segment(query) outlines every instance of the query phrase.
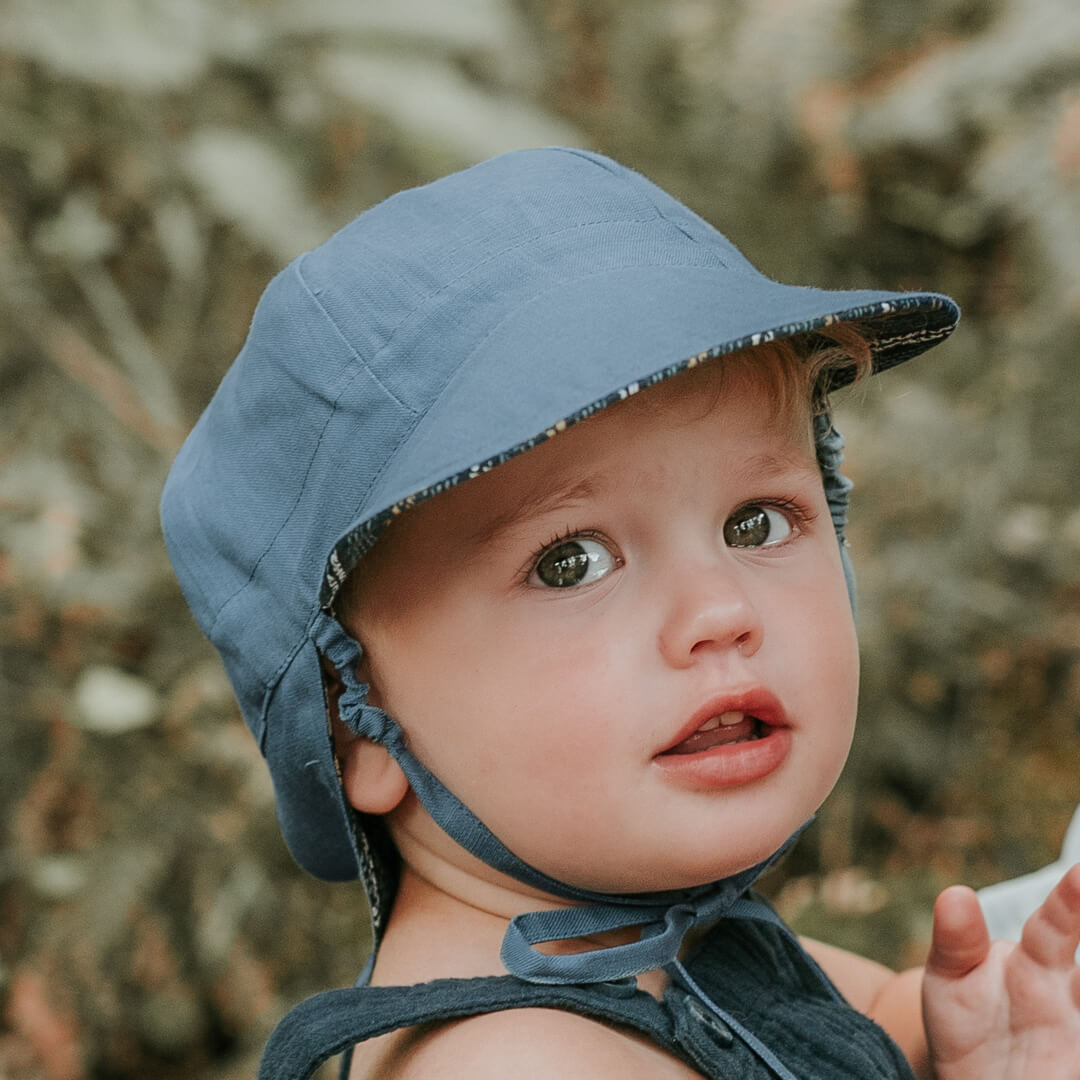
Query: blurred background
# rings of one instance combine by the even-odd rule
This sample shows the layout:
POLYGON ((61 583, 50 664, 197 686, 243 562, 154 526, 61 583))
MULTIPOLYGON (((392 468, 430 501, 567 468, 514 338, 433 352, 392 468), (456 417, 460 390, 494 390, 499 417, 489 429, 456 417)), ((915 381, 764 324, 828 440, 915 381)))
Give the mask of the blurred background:
POLYGON ((314 883, 293 866, 276 832, 270 787, 214 655, 189 618, 170 573, 157 528, 157 495, 174 452, 242 342, 259 291, 284 262, 389 193, 513 147, 567 142, 603 150, 652 176, 730 235, 764 271, 798 284, 935 288, 956 296, 966 315, 952 343, 867 387, 840 409, 856 489, 850 533, 859 574, 864 686, 860 731, 848 773, 811 832, 766 886, 798 928, 896 965, 920 962, 935 891, 956 880, 978 886, 1052 861, 1080 791, 1080 9, 1074 0, 239 0, 4 0, 0 5, 0 1016, 0 1079, 248 1077, 273 1021, 302 995, 352 981, 366 954, 366 922, 359 888, 314 883))

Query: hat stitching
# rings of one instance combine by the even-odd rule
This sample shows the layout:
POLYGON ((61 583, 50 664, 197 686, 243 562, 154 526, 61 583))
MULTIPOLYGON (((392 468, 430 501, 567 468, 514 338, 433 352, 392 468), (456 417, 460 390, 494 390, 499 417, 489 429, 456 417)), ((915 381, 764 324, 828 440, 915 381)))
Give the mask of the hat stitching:
MULTIPOLYGON (((600 168, 613 178, 645 199, 655 210, 659 216, 679 231, 682 235, 695 244, 702 243, 701 237, 689 231, 684 224, 671 215, 661 206, 654 192, 670 197, 667 193, 658 188, 642 174, 634 170, 616 166, 611 160, 577 148, 563 148, 557 149, 586 161, 600 168)), ((675 203, 682 211, 709 228, 706 222, 680 203, 675 203)), ((725 268, 736 272, 749 272, 744 269, 724 262, 725 268)))
MULTIPOLYGON (((308 296, 321 313, 352 359, 364 368, 378 384, 396 403, 409 412, 414 414, 418 411, 404 401, 389 387, 378 376, 353 343, 347 338, 335 319, 326 308, 319 296, 309 283, 303 272, 303 266, 311 252, 298 257, 294 265, 295 275, 308 296)), ((335 409, 342 396, 355 379, 358 373, 354 370, 343 383, 334 401, 335 409)), ((382 351, 382 346, 374 355, 382 351)))
MULTIPOLYGON (((416 416, 416 421, 404 434, 367 486, 366 490, 354 507, 355 515, 366 496, 377 484, 382 475, 392 463, 401 448, 423 420, 438 403, 454 383, 468 368, 490 337, 522 309, 554 289, 566 286, 566 280, 553 283, 545 283, 545 287, 518 302, 497 321, 487 331, 474 345, 468 356, 464 357, 448 374, 446 380, 422 411, 412 410, 416 416)), ((640 268, 644 264, 637 262, 624 262, 595 273, 579 275, 574 281, 581 282, 615 271, 640 268)), ((725 269, 730 269, 718 260, 700 261, 695 260, 671 264, 680 269, 715 269, 718 263, 725 269)), ((328 567, 336 578, 340 577, 339 585, 352 567, 342 567, 339 561, 337 567, 328 559, 328 567)), ((380 349, 380 353, 389 347, 389 342, 380 349)))
MULTIPOLYGON (((263 561, 273 548, 282 532, 286 529, 300 505, 310 472, 314 466, 326 432, 337 413, 341 399, 348 389, 362 374, 367 373, 382 387, 393 400, 414 417, 413 424, 401 434, 401 439, 382 466, 383 470, 397 451, 402 441, 410 435, 421 415, 404 403, 379 381, 357 350, 351 346, 334 321, 314 296, 297 268, 297 276, 304 288, 319 308, 352 358, 356 361, 343 376, 343 381, 315 441, 294 501, 275 532, 252 565, 247 578, 220 606, 207 632, 211 638, 226 611, 252 583, 263 561)), ((270 683, 262 683, 267 687, 276 686, 279 677, 292 660, 293 652, 278 668, 270 683)))
MULTIPOLYGON (((540 242, 604 225, 643 224, 659 222, 678 229, 677 225, 652 204, 646 208, 652 212, 647 215, 635 216, 621 214, 617 216, 601 217, 561 228, 534 231, 528 236, 507 247, 501 248, 469 266, 415 303, 389 331, 382 342, 372 355, 371 363, 375 363, 389 349, 394 348, 399 333, 419 315, 425 312, 435 302, 455 286, 475 275, 488 264, 500 260, 513 253, 536 245, 540 242)), ((727 270, 735 269, 716 257, 714 263, 727 270)))
MULTIPOLYGON (((897 310, 916 310, 923 307, 938 311, 945 306, 943 302, 923 294, 915 294, 910 299, 902 298, 845 310, 802 323, 791 323, 716 346, 639 378, 563 418, 527 439, 492 457, 450 475, 398 501, 347 532, 334 546, 328 559, 319 600, 321 609, 330 613, 346 577, 369 551, 392 518, 428 499, 531 449, 569 427, 646 387, 655 385, 703 362, 736 352, 740 349, 807 332, 842 321, 855 321, 876 315, 890 314, 897 310)), ((956 321, 938 331, 925 330, 869 341, 871 351, 877 353, 897 342, 917 343, 948 336, 956 321)), ((456 370, 441 392, 440 396, 479 349, 481 342, 456 370)))

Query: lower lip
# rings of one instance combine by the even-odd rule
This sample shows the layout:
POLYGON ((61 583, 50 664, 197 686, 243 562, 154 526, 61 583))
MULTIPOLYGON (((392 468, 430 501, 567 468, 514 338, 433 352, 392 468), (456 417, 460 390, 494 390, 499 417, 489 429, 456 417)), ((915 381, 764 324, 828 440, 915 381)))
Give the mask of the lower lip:
POLYGON ((790 752, 792 741, 791 729, 784 727, 773 727, 761 738, 725 745, 718 745, 694 754, 666 754, 656 756, 652 761, 669 779, 683 786, 699 789, 723 789, 749 784, 767 777, 784 763, 790 752))

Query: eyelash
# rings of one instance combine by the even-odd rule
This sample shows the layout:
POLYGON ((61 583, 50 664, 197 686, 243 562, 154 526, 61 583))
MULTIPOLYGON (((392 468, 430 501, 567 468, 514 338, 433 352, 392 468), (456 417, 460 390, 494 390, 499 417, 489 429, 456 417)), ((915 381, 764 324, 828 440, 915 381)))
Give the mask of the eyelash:
MULTIPOLYGON (((573 539, 581 539, 594 540, 612 549, 612 542, 602 533, 596 530, 588 529, 583 530, 573 528, 568 525, 556 532, 544 543, 534 550, 519 572, 519 576, 523 583, 527 582, 531 574, 536 568, 540 560, 547 551, 558 544, 573 539)), ((612 555, 618 558, 613 550, 612 555)))
MULTIPOLYGON (((788 517, 797 536, 815 522, 819 515, 799 499, 789 497, 748 500, 734 509, 729 516, 733 516, 750 507, 762 507, 780 511, 788 517)), ((613 543, 604 535, 596 530, 579 530, 568 525, 556 532, 544 543, 535 549, 520 570, 518 576, 521 583, 526 583, 545 553, 558 544, 573 539, 592 539, 611 548, 613 543)), ((613 555, 621 562, 621 558, 613 551, 613 555)))
POLYGON ((778 510, 786 514, 793 525, 799 533, 808 528, 816 521, 819 515, 817 511, 812 510, 801 500, 794 498, 772 499, 761 499, 749 500, 736 508, 729 516, 733 516, 743 510, 752 507, 760 507, 778 510))

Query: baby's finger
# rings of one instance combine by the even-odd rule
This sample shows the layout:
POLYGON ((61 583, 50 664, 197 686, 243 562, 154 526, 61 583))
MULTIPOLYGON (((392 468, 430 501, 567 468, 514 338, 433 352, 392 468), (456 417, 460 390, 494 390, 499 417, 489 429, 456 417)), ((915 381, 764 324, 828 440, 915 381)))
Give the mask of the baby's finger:
POLYGON ((942 891, 935 904, 931 947, 926 963, 926 973, 956 979, 966 974, 985 960, 990 947, 990 938, 976 895, 972 890, 962 886, 954 886, 942 891))
POLYGON ((1028 919, 1022 932, 1021 948, 1038 963, 1046 967, 1065 968, 1072 966, 1077 949, 1080 944, 1080 863, 1068 871, 1043 903, 1028 919))

